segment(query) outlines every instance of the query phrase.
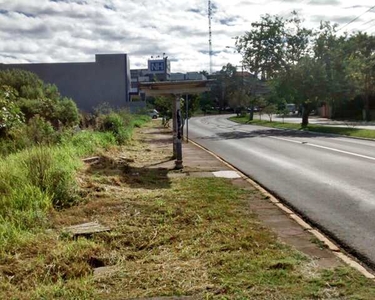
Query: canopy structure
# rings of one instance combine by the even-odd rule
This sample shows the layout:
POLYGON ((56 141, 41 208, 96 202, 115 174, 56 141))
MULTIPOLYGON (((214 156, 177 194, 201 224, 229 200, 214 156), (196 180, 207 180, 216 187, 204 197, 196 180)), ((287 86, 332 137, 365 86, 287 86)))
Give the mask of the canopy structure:
POLYGON ((140 82, 140 91, 144 92, 148 96, 168 95, 172 95, 199 94, 210 90, 208 84, 214 80, 185 80, 183 81, 173 81, 151 82, 140 82))
POLYGON ((183 81, 173 81, 151 82, 140 82, 139 86, 139 90, 149 96, 171 95, 174 96, 173 107, 173 148, 174 156, 176 159, 175 165, 176 169, 183 169, 182 152, 182 120, 181 113, 180 100, 182 95, 186 95, 199 94, 205 92, 210 91, 209 83, 214 80, 185 80, 183 81))

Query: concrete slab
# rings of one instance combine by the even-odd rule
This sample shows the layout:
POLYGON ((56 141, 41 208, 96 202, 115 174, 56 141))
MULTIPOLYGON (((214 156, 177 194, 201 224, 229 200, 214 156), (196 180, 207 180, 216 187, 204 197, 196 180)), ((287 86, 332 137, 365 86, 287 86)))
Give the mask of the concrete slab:
POLYGON ((241 178, 241 177, 237 172, 233 171, 220 171, 216 172, 213 172, 213 174, 215 177, 222 178, 232 179, 241 178))
POLYGON ((213 173, 211 172, 189 172, 189 176, 195 178, 210 178, 214 177, 213 173))
POLYGON ((106 232, 112 230, 108 227, 104 226, 97 222, 90 222, 88 223, 80 224, 72 226, 66 227, 63 230, 70 233, 75 237, 80 236, 84 236, 91 235, 97 233, 106 232))

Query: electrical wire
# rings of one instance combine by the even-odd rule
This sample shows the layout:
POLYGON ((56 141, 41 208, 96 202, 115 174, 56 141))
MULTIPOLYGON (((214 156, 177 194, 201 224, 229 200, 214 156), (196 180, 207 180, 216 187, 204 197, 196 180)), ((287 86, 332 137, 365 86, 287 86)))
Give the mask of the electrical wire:
POLYGON ((339 32, 340 31, 349 25, 354 22, 362 16, 370 11, 374 8, 375 8, 375 5, 373 6, 363 13, 353 19, 337 30, 336 32, 339 32))

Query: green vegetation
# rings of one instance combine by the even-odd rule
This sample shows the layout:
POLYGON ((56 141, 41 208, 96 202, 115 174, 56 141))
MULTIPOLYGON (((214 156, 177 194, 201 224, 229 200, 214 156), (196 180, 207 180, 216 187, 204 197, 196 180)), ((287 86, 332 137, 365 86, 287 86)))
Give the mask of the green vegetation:
POLYGON ((375 139, 375 130, 370 130, 353 128, 349 127, 335 127, 316 125, 309 125, 302 128, 301 124, 291 123, 273 122, 261 120, 254 120, 250 121, 247 116, 244 117, 232 117, 228 119, 238 123, 244 124, 264 126, 268 127, 285 129, 300 130, 314 132, 343 135, 347 136, 365 138, 375 139))
POLYGON ((36 75, 25 71, 14 70, 0 72, 0 247, 0 253, 20 244, 37 233, 42 232, 49 226, 47 215, 52 211, 72 206, 80 200, 80 191, 76 178, 78 170, 83 166, 80 159, 84 156, 93 154, 130 141, 134 127, 138 127, 149 120, 149 116, 131 115, 126 111, 115 111, 111 110, 106 114, 99 112, 91 118, 93 124, 88 128, 81 129, 77 126, 79 118, 77 107, 71 99, 61 98, 56 87, 44 84, 36 75))
MULTIPOLYGON (((249 108, 260 107, 264 109, 275 104, 280 115, 285 111, 286 104, 296 104, 296 109, 302 114, 302 124, 307 125, 310 113, 322 108, 323 113, 334 119, 350 119, 370 121, 375 118, 375 37, 361 31, 357 31, 350 34, 337 30, 337 25, 329 22, 322 22, 318 28, 307 28, 296 12, 292 12, 289 16, 267 15, 252 23, 248 31, 236 38, 235 49, 242 55, 241 66, 234 66, 229 63, 223 66, 221 70, 208 76, 216 81, 212 83, 211 91, 206 99, 211 99, 211 107, 219 107, 221 111, 231 109, 239 115, 249 108)), ((250 108, 250 118, 252 121, 254 110, 250 108)))
MULTIPOLYGON (((273 233, 264 227, 249 208, 249 201, 264 201, 264 196, 255 190, 244 190, 234 186, 229 180, 214 178, 168 178, 166 169, 150 168, 150 164, 165 161, 170 155, 169 143, 161 143, 160 136, 154 137, 154 127, 151 135, 137 131, 137 140, 103 153, 100 163, 86 167, 79 172, 81 194, 84 200, 77 205, 60 210, 53 209, 50 199, 42 199, 33 205, 39 209, 38 228, 30 227, 0 249, 0 299, 120 299, 162 296, 195 296, 199 299, 373 299, 375 295, 374 283, 347 267, 325 269, 317 266, 312 259, 279 242, 273 233), (87 222, 89 220, 96 220, 111 227, 112 231, 74 240, 62 230, 65 226, 87 222), (92 277, 93 269, 99 266, 108 266, 110 271, 102 277, 92 277), (139 142, 151 138, 157 139, 157 147, 139 142), (119 156, 127 158, 126 162, 118 160, 119 156)), ((74 136, 75 140, 70 142, 73 152, 91 153, 91 147, 80 146, 92 141, 99 142, 101 148, 116 143, 115 136, 111 133, 85 131, 74 136)), ((30 150, 27 159, 42 156, 44 150, 30 150)), ((23 152, 11 155, 16 165, 23 152)), ((70 162, 70 169, 80 168, 70 162)), ((45 182, 43 177, 37 184, 42 186, 45 182)), ((12 207, 6 213, 17 210, 12 207)), ((48 166, 32 168, 39 170, 48 166)), ((78 155, 67 152, 67 156, 78 155)))

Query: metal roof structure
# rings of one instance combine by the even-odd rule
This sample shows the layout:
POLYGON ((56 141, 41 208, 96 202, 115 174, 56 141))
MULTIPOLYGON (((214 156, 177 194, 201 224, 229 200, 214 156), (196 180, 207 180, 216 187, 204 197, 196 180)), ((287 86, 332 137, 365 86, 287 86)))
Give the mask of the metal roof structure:
POLYGON ((172 81, 150 82, 140 82, 139 87, 140 91, 145 92, 147 96, 170 95, 199 94, 205 92, 210 91, 210 87, 209 85, 213 80, 185 80, 183 81, 172 81))

